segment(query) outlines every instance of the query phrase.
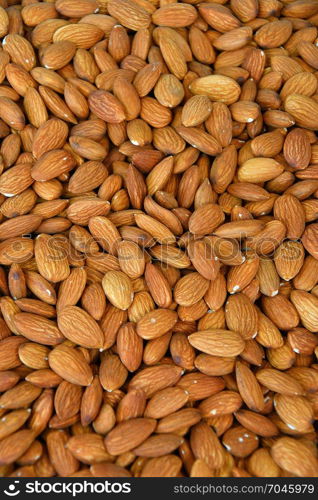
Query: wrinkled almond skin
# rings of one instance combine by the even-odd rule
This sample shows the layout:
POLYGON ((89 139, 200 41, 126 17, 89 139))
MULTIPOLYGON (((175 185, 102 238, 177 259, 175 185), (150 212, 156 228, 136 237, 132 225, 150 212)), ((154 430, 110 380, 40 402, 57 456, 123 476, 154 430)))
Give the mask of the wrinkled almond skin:
POLYGON ((191 92, 196 95, 207 95, 212 101, 222 102, 226 104, 231 104, 237 101, 240 94, 240 89, 236 82, 232 79, 228 77, 220 75, 211 75, 194 80, 190 87, 191 92))
POLYGON ((91 94, 89 98, 89 103, 91 111, 95 113, 98 117, 104 120, 109 123, 114 123, 114 124, 122 122, 125 118, 124 110, 119 100, 118 100, 111 94, 103 90, 99 90, 91 94))
POLYGON ((90 348, 100 348, 103 344, 103 335, 101 330, 93 318, 88 313, 77 307, 69 305, 63 308, 63 309, 58 316, 58 323, 61 330, 67 332, 67 338, 68 338, 77 344, 90 348))
POLYGON ((26 335, 29 339, 41 344, 50 345, 55 345, 63 342, 64 338, 63 334, 59 330, 54 322, 37 315, 29 313, 18 313, 15 317, 15 324, 17 328, 22 335, 26 335))
POLYGON ((74 384, 86 386, 90 385, 93 379, 93 375, 90 367, 81 352, 76 350, 73 348, 63 345, 51 351, 49 358, 49 365, 53 371, 69 382, 74 384), (66 370, 65 364, 67 368, 66 370))
POLYGON ((73 168, 75 164, 74 159, 71 154, 63 150, 53 150, 46 153, 38 159, 38 160, 34 165, 31 171, 31 174, 34 180, 41 181, 46 181, 54 178, 67 172, 73 168))
POLYGON ((177 478, 309 478, 318 476, 316 422, 318 409, 318 0, 178 0, 0 0, 0 369, 0 477, 16 478, 117 478, 170 477, 177 478))
POLYGON ((133 294, 132 285, 130 280, 127 275, 122 272, 118 271, 109 271, 104 277, 102 283, 104 291, 107 297, 114 306, 122 310, 126 310, 131 305, 133 298, 133 294))
POLYGON ((191 334, 189 338, 189 342, 200 351, 217 356, 234 356, 243 351, 245 343, 242 337, 238 333, 225 330, 207 330, 191 334))
POLYGON ((289 472, 298 476, 308 477, 309 476, 317 477, 317 459, 305 445, 296 441, 296 440, 290 437, 282 437, 276 442, 271 451, 271 454, 275 462, 289 472))
POLYGON ((105 440, 105 446, 109 453, 118 455, 132 449, 145 440, 153 431, 156 425, 156 421, 152 419, 134 419, 134 420, 121 423, 118 427, 109 433, 105 440), (123 441, 122 436, 126 436, 123 441))

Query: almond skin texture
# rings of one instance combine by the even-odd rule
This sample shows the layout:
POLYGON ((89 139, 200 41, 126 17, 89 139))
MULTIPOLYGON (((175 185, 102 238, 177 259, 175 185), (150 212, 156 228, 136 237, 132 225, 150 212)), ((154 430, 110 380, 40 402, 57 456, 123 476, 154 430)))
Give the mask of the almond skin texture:
POLYGON ((50 366, 53 371, 69 382, 77 385, 86 386, 90 385, 93 379, 93 375, 90 367, 81 352, 73 348, 64 345, 51 351, 48 361, 50 366))
POLYGON ((275 462, 289 472, 297 476, 308 477, 308 476, 317 477, 317 459, 305 445, 290 437, 282 437, 276 442, 271 451, 271 454, 275 462))
POLYGON ((217 226, 221 225, 224 220, 224 214, 217 205, 207 204, 202 207, 198 208, 191 216, 189 220, 189 229, 193 234, 203 235, 211 233, 217 226))
POLYGON ((120 2, 116 2, 113 0, 108 5, 108 13, 117 19, 126 27, 133 30, 137 30, 149 27, 150 21, 150 17, 146 10, 145 10, 137 4, 129 0, 120 0, 120 2))
POLYGON ((40 273, 42 276, 50 281, 57 282, 65 278, 69 275, 70 269, 63 248, 63 240, 56 239, 47 235, 43 234, 37 237, 35 248, 35 256, 40 273))
POLYGON ((246 161, 241 167, 238 174, 240 181, 257 182, 267 181, 280 175, 283 171, 283 167, 279 163, 274 160, 267 158, 254 158, 246 161))
POLYGON ((189 342, 197 349, 208 354, 219 356, 234 356, 241 353, 244 349, 245 344, 243 338, 238 333, 225 330, 207 330, 196 332, 189 336, 189 342))
POLYGON ((109 453, 118 455, 134 448, 146 439, 152 433, 156 426, 156 421, 152 419, 133 419, 133 420, 121 423, 118 427, 109 433, 105 440, 105 446, 109 453), (121 436, 126 436, 124 441, 121 436))
POLYGON ((176 314, 172 311, 162 309, 157 309, 156 311, 152 311, 147 314, 138 322, 137 327, 137 332, 142 338, 149 339, 155 338, 159 337, 165 333, 173 327, 177 319, 176 314))
POLYGON ((31 174, 34 180, 41 181, 47 181, 67 172, 72 169, 75 165, 74 159, 71 154, 66 152, 63 150, 53 150, 46 153, 42 156, 39 159, 35 164, 32 169, 31 174))
POLYGON ((104 277, 102 283, 104 291, 107 297, 112 304, 122 310, 126 310, 131 305, 133 298, 133 294, 132 285, 130 279, 123 272, 117 271, 109 271, 104 277))
POLYGON ((240 394, 242 398, 248 407, 253 410, 258 411, 262 411, 265 405, 263 396, 261 388, 252 372, 246 366, 239 362, 238 362, 236 366, 236 378, 240 394))
POLYGON ((0 450, 0 461, 2 465, 10 464, 13 461, 17 460, 29 447, 32 443, 36 435, 30 430, 22 430, 15 433, 1 441, 0 450))
POLYGON ((22 313, 22 312, 15 315, 15 323, 20 333, 30 339, 38 343, 48 345, 55 345, 63 342, 64 338, 63 334, 59 330, 54 322, 37 315, 30 313, 22 313))
POLYGON ((58 316, 58 324, 61 331, 67 332, 67 338, 78 344, 88 348, 100 348, 103 344, 103 335, 101 330, 93 318, 87 313, 78 307, 74 306, 65 306, 58 316))
POLYGON ((295 93, 286 97, 285 105, 285 109, 295 120, 297 125, 305 128, 306 129, 312 130, 316 128, 317 124, 315 121, 313 123, 310 119, 310 111, 315 110, 317 105, 315 101, 312 98, 295 93))
POLYGON ((120 101, 116 99, 113 95, 108 92, 102 90, 98 90, 90 95, 89 100, 89 104, 91 111, 95 113, 98 117, 109 123, 113 123, 114 124, 122 122, 125 118, 125 113, 120 101))
POLYGON ((292 195, 284 194, 275 201, 274 207, 274 211, 276 218, 282 221, 285 225, 287 229, 287 237, 294 239, 299 238, 302 234, 304 230, 305 226, 305 216, 304 211, 302 206, 298 199, 292 195))
POLYGON ((0 477, 66 477, 281 478, 318 476, 316 426, 318 405, 318 0, 161 0, 0 0, 0 369, 0 477))
POLYGON ((222 102, 226 104, 231 104, 237 101, 239 97, 240 93, 240 89, 237 83, 232 79, 226 76, 220 75, 211 75, 200 78, 196 80, 190 85, 190 89, 193 94, 198 95, 205 95, 209 97, 212 101, 222 102))
POLYGON ((304 130, 300 129, 293 129, 288 135, 285 140, 284 145, 284 156, 290 166, 296 169, 305 169, 309 164, 311 157, 311 150, 310 143, 309 139, 304 130))

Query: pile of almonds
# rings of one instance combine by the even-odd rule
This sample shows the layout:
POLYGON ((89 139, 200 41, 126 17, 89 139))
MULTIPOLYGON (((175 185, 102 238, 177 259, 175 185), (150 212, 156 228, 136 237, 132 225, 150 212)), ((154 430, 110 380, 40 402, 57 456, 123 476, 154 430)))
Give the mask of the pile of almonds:
POLYGON ((213 2, 161 0, 0 0, 0 160, 0 475, 14 477, 187 477, 318 477, 315 421, 318 415, 318 140, 318 0, 217 0, 213 2))

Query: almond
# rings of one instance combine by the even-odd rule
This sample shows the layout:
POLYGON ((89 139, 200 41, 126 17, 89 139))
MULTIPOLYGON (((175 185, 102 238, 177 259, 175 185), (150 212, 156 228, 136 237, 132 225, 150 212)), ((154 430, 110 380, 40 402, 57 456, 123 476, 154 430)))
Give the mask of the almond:
POLYGON ((45 2, 1 0, 0 11, 0 245, 0 477, 46 477, 310 477, 318 475, 314 423, 318 407, 318 375, 315 362, 318 353, 318 159, 317 0, 217 0, 213 2, 138 0, 58 0, 45 2))
POLYGON ((270 158, 253 158, 246 161, 240 168, 238 174, 240 182, 262 182, 270 180, 280 175, 283 171, 283 167, 279 163, 274 160, 270 158))
POLYGON ((43 234, 37 237, 35 244, 35 258, 41 275, 50 281, 57 282, 66 278, 69 274, 70 270, 66 255, 65 254, 65 248, 63 239, 56 237, 43 234))
POLYGON ((191 5, 185 4, 174 4, 170 5, 166 5, 158 9, 152 16, 152 20, 154 24, 173 27, 180 28, 190 25, 194 22, 197 16, 197 12, 191 5))
POLYGON ((52 150, 45 153, 37 161, 32 168, 31 173, 33 179, 39 181, 46 181, 68 172, 70 170, 75 166, 75 162, 73 156, 65 150, 52 150))
POLYGON ((263 411, 265 404, 263 394, 260 386, 255 376, 251 370, 241 362, 236 362, 236 380, 240 394, 242 398, 245 403, 251 410, 258 411, 263 411))
POLYGON ((317 104, 312 98, 299 94, 295 93, 288 96, 285 101, 285 109, 295 120, 297 125, 305 128, 310 130, 316 128, 315 120, 313 122, 311 114, 316 108, 317 104))
POLYGON ((78 307, 70 305, 66 305, 58 315, 58 324, 60 329, 66 336, 69 339, 75 343, 84 347, 91 348, 98 348, 102 347, 104 338, 101 330, 96 322, 89 314, 78 307))
POLYGON ((193 94, 198 95, 206 95, 213 101, 221 102, 227 104, 231 104, 237 101, 239 97, 240 93, 240 88, 238 84, 232 79, 226 76, 220 75, 209 75, 211 76, 206 76, 193 81, 190 85, 190 89, 193 94))
POLYGON ((6 438, 1 441, 0 446, 0 461, 1 465, 9 464, 14 461, 18 459, 29 448, 33 441, 35 437, 34 432, 30 430, 26 429, 12 434, 6 438))
POLYGON ((177 316, 175 312, 168 309, 157 309, 152 311, 151 311, 138 321, 137 326, 137 332, 142 338, 147 339, 153 339, 159 337, 164 334, 173 327, 177 320, 177 316))
POLYGON ((63 342, 64 338, 63 334, 59 330, 55 322, 47 319, 35 314, 23 312, 16 314, 14 318, 15 324, 20 334, 33 341, 41 344, 48 345, 55 345, 63 342))
POLYGON ((156 426, 156 421, 148 418, 137 418, 121 423, 110 432, 105 439, 105 444, 107 451, 113 455, 119 455, 125 452, 129 451, 137 446, 147 439, 147 438, 154 430, 156 426), (125 439, 121 439, 123 435, 125 439))
POLYGON ((136 3, 130 0, 120 0, 119 2, 111 0, 107 8, 110 15, 119 20, 119 22, 123 24, 123 26, 136 31, 144 28, 148 28, 150 21, 150 17, 146 10, 140 6, 136 3))
POLYGON ((275 462, 281 467, 289 472, 298 476, 306 477, 311 476, 315 477, 317 474, 317 460, 306 445, 302 443, 298 440, 290 437, 282 437, 274 444, 271 450, 271 454, 275 462))
POLYGON ((80 351, 65 345, 63 345, 52 350, 49 355, 49 364, 52 370, 69 382, 75 384, 85 386, 90 385, 93 379, 93 375, 89 365, 80 351))
POLYGON ((189 340, 190 344, 199 350, 208 354, 219 356, 234 356, 241 353, 244 349, 244 340, 238 333, 226 330, 207 330, 203 331, 200 331, 190 335, 189 340))
POLYGON ((105 274, 102 282, 103 288, 106 296, 114 306, 122 310, 126 310, 131 305, 133 298, 133 293, 131 281, 123 272, 119 271, 110 271, 105 274))

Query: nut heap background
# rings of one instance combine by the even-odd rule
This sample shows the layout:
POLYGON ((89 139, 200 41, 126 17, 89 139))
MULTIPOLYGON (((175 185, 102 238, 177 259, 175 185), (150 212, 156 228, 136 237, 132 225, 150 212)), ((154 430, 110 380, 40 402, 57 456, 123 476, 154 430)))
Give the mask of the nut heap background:
POLYGON ((82 0, 32 1, 0 0, 0 135, 1 139, 0 222, 0 474, 13 477, 92 476, 102 477, 123 476, 259 477, 318 476, 314 423, 318 413, 318 144, 315 132, 318 128, 318 2, 314 0, 221 0, 211 3, 146 0, 82 0))

